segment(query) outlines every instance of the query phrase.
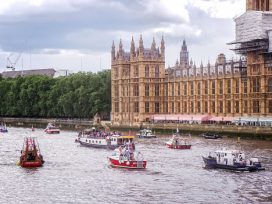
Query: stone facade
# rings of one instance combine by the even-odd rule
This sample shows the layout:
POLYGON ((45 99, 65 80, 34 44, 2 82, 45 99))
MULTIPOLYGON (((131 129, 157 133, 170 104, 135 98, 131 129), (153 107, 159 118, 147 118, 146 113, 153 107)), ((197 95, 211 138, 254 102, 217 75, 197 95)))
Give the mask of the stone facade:
MULTIPOLYGON (((163 37, 160 44, 157 48, 154 38, 150 49, 144 48, 143 40, 141 35, 139 42, 138 48, 135 47, 134 39, 132 37, 130 52, 124 52, 121 39, 119 45, 119 49, 115 50, 114 42, 112 48, 112 104, 111 121, 115 124, 135 125, 145 121, 150 121, 155 114, 207 114, 215 116, 247 117, 252 116, 256 117, 272 115, 272 54, 268 52, 267 46, 263 46, 256 49, 248 49, 247 44, 236 44, 240 42, 233 42, 235 45, 234 51, 238 52, 241 56, 239 60, 226 60, 225 54, 219 54, 215 63, 205 65, 201 64, 198 68, 189 58, 189 54, 185 40, 183 41, 180 53, 180 60, 176 62, 174 67, 165 68, 165 43, 163 37)), ((247 10, 257 10, 253 6, 252 1, 247 0, 247 10)), ((272 8, 269 4, 268 10, 272 8)))

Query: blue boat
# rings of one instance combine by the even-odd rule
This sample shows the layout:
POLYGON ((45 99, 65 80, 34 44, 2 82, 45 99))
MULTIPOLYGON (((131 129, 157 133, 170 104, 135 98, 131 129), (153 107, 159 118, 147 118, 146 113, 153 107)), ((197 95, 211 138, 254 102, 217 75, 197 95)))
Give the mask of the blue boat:
POLYGON ((216 152, 210 153, 208 157, 203 157, 203 160, 207 168, 212 168, 217 169, 215 168, 221 169, 225 169, 237 171, 251 171, 249 172, 264 170, 266 168, 262 167, 261 162, 256 158, 245 159, 245 155, 242 151, 236 150, 217 150, 216 152))

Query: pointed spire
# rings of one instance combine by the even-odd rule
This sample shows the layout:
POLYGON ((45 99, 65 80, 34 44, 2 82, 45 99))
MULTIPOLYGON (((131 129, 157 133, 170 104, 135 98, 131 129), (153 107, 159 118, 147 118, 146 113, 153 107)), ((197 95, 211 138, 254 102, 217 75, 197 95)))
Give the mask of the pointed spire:
POLYGON ((120 38, 119 47, 119 52, 123 50, 122 40, 120 38))
POLYGON ((114 40, 112 44, 112 49, 116 50, 115 49, 115 47, 114 40))
POLYGON ((151 50, 155 51, 156 49, 156 43, 154 38, 153 36, 153 41, 151 46, 151 50))
POLYGON ((187 47, 185 39, 183 40, 182 51, 187 51, 187 47))
POLYGON ((130 54, 133 56, 135 56, 135 45, 133 35, 132 38, 131 43, 130 54))
POLYGON ((142 35, 140 35, 139 45, 139 49, 140 53, 142 53, 144 49, 143 42, 142 35))
POLYGON ((112 44, 111 56, 112 60, 115 60, 115 49, 114 40, 112 44))
POLYGON ((201 60, 200 68, 203 68, 203 64, 201 60))
POLYGON ((162 35, 161 44, 161 53, 162 57, 165 57, 165 45, 164 38, 162 35))
POLYGON ((208 60, 208 62, 207 66, 210 67, 210 60, 208 60))

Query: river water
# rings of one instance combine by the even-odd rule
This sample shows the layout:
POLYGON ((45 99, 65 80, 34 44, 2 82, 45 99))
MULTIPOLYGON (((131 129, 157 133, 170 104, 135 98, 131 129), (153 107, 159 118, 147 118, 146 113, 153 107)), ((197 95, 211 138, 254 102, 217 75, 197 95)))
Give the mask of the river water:
POLYGON ((134 170, 114 169, 108 166, 107 156, 111 154, 110 150, 87 148, 73 142, 78 133, 70 131, 63 131, 58 135, 46 135, 42 129, 37 129, 33 132, 28 128, 15 128, 9 127, 9 133, 0 133, 0 203, 110 203, 186 203, 272 203, 272 142, 260 141, 242 141, 238 145, 234 139, 212 140, 206 140, 199 137, 192 137, 192 150, 173 150, 165 147, 164 142, 168 140, 170 136, 162 136, 156 139, 146 140, 136 140, 136 149, 142 153, 148 162, 146 170, 134 170), (261 159, 266 171, 249 173, 245 172, 235 172, 220 170, 211 170, 205 169, 201 156, 205 156, 211 151, 222 147, 233 148, 241 148, 246 152, 261 159), (25 169, 15 165, 19 158, 24 136, 33 136, 37 137, 45 162, 43 167, 35 169, 25 169))

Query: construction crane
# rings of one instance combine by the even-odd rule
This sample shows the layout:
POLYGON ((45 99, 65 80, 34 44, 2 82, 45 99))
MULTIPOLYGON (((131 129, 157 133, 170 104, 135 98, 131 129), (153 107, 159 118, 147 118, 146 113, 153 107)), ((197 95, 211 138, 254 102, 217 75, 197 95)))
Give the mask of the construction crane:
POLYGON ((15 69, 15 67, 20 58, 22 54, 22 52, 20 52, 17 57, 16 57, 14 61, 12 61, 12 59, 14 55, 14 53, 11 53, 7 58, 7 64, 6 68, 8 69, 12 69, 13 72, 15 69))

